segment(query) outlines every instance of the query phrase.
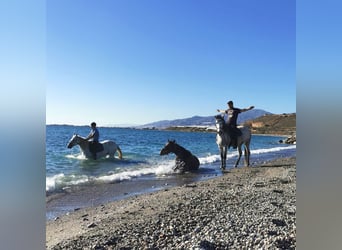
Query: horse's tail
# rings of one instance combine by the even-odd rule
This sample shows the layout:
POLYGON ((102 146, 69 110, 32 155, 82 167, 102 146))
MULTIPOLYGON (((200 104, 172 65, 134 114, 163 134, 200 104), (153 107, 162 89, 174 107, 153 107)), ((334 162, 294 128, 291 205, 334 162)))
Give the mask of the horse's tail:
POLYGON ((121 150, 119 146, 117 146, 117 150, 119 155, 119 159, 122 159, 123 157, 122 151, 121 150))

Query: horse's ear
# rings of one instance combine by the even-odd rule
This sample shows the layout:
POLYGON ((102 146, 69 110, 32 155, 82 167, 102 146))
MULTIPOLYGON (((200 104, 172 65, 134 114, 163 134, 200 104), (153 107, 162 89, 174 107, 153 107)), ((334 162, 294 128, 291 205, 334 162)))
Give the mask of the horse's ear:
POLYGON ((176 141, 174 140, 172 140, 172 143, 176 143, 176 141))

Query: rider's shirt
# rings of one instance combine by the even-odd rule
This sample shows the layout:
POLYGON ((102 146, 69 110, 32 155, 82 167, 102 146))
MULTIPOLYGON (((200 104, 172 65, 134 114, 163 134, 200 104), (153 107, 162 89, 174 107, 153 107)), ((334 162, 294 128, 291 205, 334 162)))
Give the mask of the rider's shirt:
POLYGON ((92 128, 90 134, 94 136, 89 140, 95 142, 99 142, 99 132, 97 128, 92 128))
POLYGON ((227 124, 233 126, 237 127, 237 122, 238 114, 242 112, 241 111, 239 108, 234 108, 226 110, 226 112, 228 115, 227 124))

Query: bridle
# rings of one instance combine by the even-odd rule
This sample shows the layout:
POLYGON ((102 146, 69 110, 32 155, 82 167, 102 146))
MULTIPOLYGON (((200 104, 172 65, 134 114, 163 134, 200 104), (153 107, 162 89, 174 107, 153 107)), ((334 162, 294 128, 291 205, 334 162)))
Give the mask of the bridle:
POLYGON ((69 145, 73 146, 72 147, 79 144, 80 142, 80 137, 78 135, 74 135, 71 140, 70 139, 69 145))
POLYGON ((221 117, 215 117, 216 119, 216 127, 217 133, 221 135, 224 131, 224 119, 221 117))

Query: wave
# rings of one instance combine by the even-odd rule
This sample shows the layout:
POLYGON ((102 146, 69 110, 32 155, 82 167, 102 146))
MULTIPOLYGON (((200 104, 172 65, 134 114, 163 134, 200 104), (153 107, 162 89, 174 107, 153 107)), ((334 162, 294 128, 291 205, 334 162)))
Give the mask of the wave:
POLYGON ((164 176, 168 174, 172 174, 173 172, 173 167, 174 163, 172 162, 173 163, 169 162, 171 163, 162 164, 155 167, 150 167, 142 168, 137 170, 125 171, 120 173, 116 173, 99 177, 95 179, 95 180, 107 183, 113 183, 122 181, 129 180, 143 176, 152 175, 160 176, 164 176))
MULTIPOLYGON (((116 168, 116 171, 110 171, 103 175, 99 176, 75 175, 76 174, 66 175, 62 173, 46 178, 46 191, 50 192, 53 191, 63 189, 68 186, 78 185, 92 183, 113 183, 125 181, 145 176, 153 175, 157 177, 161 177, 173 174, 174 160, 166 159, 164 158, 160 160, 156 160, 143 164, 139 164, 134 167, 129 169, 125 168, 116 168)), ((296 148, 296 144, 284 147, 277 147, 265 149, 259 149, 251 150, 251 155, 259 155, 287 150, 296 148)), ((208 155, 203 157, 199 157, 200 165, 210 165, 220 161, 220 156, 218 153, 213 155, 208 155)), ((229 151, 227 155, 227 159, 236 157, 238 153, 235 149, 233 152, 229 151)), ((78 159, 85 159, 80 157, 83 155, 76 156, 70 155, 67 157, 75 157, 78 159)))
POLYGON ((153 175, 159 177, 168 175, 174 173, 173 168, 174 164, 174 160, 167 160, 169 161, 159 162, 159 164, 147 164, 134 169, 128 170, 120 167, 115 170, 120 172, 116 172, 110 171, 106 174, 101 176, 96 177, 83 175, 78 176, 73 174, 67 176, 63 173, 52 176, 46 178, 46 191, 51 192, 57 190, 63 189, 68 186, 78 185, 82 184, 86 184, 91 182, 98 183, 113 183, 125 181, 144 176, 153 175))
MULTIPOLYGON (((251 150, 251 155, 255 155, 264 154, 282 151, 296 148, 296 145, 289 145, 291 146, 283 147, 276 147, 272 148, 262 149, 251 150)), ((220 155, 208 155, 208 156, 200 158, 199 159, 201 164, 207 164, 214 163, 218 161, 220 161, 220 155)), ((235 151, 229 152, 227 154, 227 159, 236 157, 238 154, 237 150, 233 150, 235 151)))
POLYGON ((91 178, 89 176, 83 175, 72 175, 66 176, 62 173, 60 174, 58 174, 51 177, 47 177, 46 180, 46 191, 52 191, 62 189, 70 185, 78 185, 86 183, 89 183, 91 178))
POLYGON ((84 154, 81 153, 81 154, 74 155, 70 154, 69 154, 64 157, 71 159, 86 160, 87 159, 84 154))
POLYGON ((292 149, 296 149, 296 145, 288 145, 290 146, 282 147, 277 147, 266 149, 261 149, 251 150, 251 154, 260 154, 276 152, 292 149))

